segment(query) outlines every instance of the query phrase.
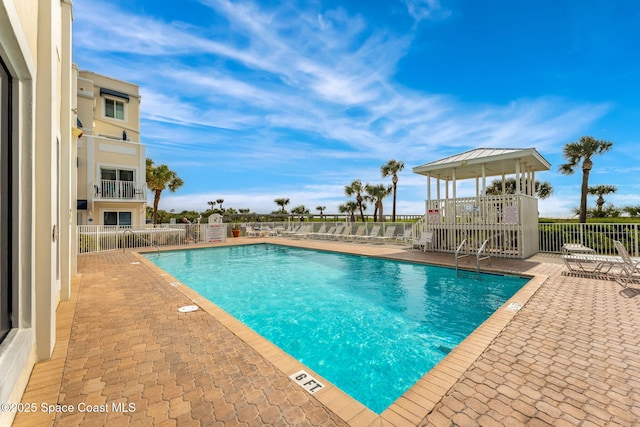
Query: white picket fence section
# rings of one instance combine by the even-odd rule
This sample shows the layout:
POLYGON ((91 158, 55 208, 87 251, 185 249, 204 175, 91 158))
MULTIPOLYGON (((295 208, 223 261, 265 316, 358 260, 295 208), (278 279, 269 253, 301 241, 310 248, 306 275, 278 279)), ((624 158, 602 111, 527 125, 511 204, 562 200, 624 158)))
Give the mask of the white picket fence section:
POLYGON ((192 244, 204 241, 204 224, 197 225, 181 224, 174 224, 170 225, 164 225, 154 228, 146 226, 136 226, 124 227, 116 226, 84 225, 78 226, 78 253, 102 252, 130 248, 179 245, 192 244))

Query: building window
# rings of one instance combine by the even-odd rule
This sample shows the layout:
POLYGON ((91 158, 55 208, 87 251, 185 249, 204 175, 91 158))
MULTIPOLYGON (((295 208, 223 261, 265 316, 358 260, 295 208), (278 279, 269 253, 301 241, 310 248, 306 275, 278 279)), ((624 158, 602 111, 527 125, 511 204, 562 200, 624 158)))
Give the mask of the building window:
POLYGON ((125 120, 125 115, 124 113, 125 105, 123 101, 121 101, 109 98, 105 98, 105 116, 108 117, 120 120, 125 120))
POLYGON ((108 211, 110 212, 104 212, 103 217, 103 225, 119 226, 128 227, 132 225, 132 214, 130 211, 126 212, 108 211))
POLYGON ((11 271, 12 226, 11 203, 13 190, 11 160, 11 125, 14 119, 11 109, 12 101, 12 84, 11 77, 2 59, 0 59, 0 342, 5 338, 12 327, 12 292, 13 284, 11 271))

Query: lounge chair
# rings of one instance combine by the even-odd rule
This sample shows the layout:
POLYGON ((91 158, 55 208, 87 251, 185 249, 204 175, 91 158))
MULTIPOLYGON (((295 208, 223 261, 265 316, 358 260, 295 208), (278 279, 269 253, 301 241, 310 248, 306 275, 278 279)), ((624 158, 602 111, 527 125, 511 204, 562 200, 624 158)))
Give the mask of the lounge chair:
POLYGON ((289 228, 282 231, 282 236, 287 237, 289 237, 294 234, 298 232, 302 226, 303 225, 294 225, 289 228))
MULTIPOLYGON (((636 273, 640 274, 640 259, 636 258, 632 258, 629 254, 625 246, 619 241, 614 240, 614 245, 618 253, 622 260, 622 264, 620 266, 620 271, 616 280, 620 283, 626 287, 631 280, 633 280, 636 273)), ((636 280, 639 277, 635 277, 636 280)))
POLYGON ((396 231, 396 226, 389 226, 388 228, 387 226, 383 236, 377 236, 373 237, 374 242, 384 243, 396 239, 395 233, 396 231))
POLYGON ((318 239, 327 239, 333 237, 333 236, 336 232, 336 225, 329 227, 329 229, 322 233, 310 233, 313 235, 310 237, 314 237, 318 239))
POLYGON ((566 254, 562 256, 563 261, 570 272, 580 275, 595 276, 601 276, 606 275, 615 267, 622 267, 623 261, 621 257, 617 256, 611 256, 591 254, 566 254))
POLYGON ((423 252, 427 252, 426 251, 427 244, 431 244, 433 239, 433 232, 424 232, 419 239, 416 239, 412 240, 412 250, 416 247, 423 250, 423 252))
POLYGON ((377 226, 373 226, 369 234, 364 234, 361 236, 356 237, 356 242, 361 242, 372 241, 374 237, 375 237, 379 236, 380 228, 382 227, 375 225, 377 226))
POLYGON ((305 225, 301 227, 300 227, 297 232, 294 233, 290 236, 293 238, 304 238, 308 237, 311 232, 313 226, 309 225, 305 225))
POLYGON ((396 243, 400 243, 404 245, 407 245, 410 240, 412 240, 412 230, 409 228, 407 228, 402 235, 396 236, 396 243))
POLYGON ((366 230, 366 225, 360 225, 354 234, 349 234, 343 235, 343 240, 348 241, 354 241, 365 234, 366 230))
POLYGON ((245 234, 249 237, 260 237, 260 231, 255 229, 251 226, 248 226, 248 224, 245 228, 245 234))
POLYGON ((263 226, 265 227, 261 227, 260 232, 260 237, 274 237, 278 235, 278 234, 277 230, 275 230, 268 226, 263 226))
POLYGON ((311 238, 315 238, 322 234, 326 233, 326 225, 324 224, 322 224, 320 228, 317 232, 310 232, 307 237, 311 238))
POLYGON ((343 225, 338 225, 332 233, 327 233, 322 237, 325 239, 339 240, 344 234, 346 229, 347 228, 343 225))

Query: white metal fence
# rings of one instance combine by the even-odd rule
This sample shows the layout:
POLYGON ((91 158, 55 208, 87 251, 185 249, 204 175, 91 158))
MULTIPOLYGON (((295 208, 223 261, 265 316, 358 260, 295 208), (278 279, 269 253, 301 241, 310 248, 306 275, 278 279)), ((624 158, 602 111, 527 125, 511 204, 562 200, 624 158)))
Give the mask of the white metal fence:
MULTIPOLYGON (((184 245, 205 242, 205 224, 196 224, 190 225, 180 224, 170 225, 164 224, 153 228, 149 226, 133 227, 100 226, 90 225, 78 226, 78 253, 107 251, 128 248, 153 246, 184 245)), ((622 242, 632 256, 640 256, 640 247, 639 224, 611 223, 540 223, 538 228, 539 252, 561 253, 563 243, 579 243, 592 248, 599 254, 617 255, 612 241, 617 240, 622 242)), ((402 242, 401 236, 411 229, 414 239, 421 231, 422 227, 416 227, 416 223, 410 222, 393 223, 353 222, 335 221, 337 222, 258 222, 238 224, 243 236, 247 235, 247 226, 254 229, 275 231, 278 235, 299 238, 324 238, 321 236, 307 233, 329 232, 332 227, 345 226, 339 236, 327 237, 339 241, 346 235, 354 235, 360 226, 365 226, 365 234, 369 235, 373 229, 378 226, 378 236, 389 235, 389 228, 398 239, 388 239, 387 242, 402 242), (296 236, 294 230, 303 225, 308 227, 296 236)), ((433 246, 428 249, 443 252, 455 252, 455 246, 452 241, 452 245, 433 246)), ((495 249, 505 250, 506 241, 498 240, 492 245, 498 245, 495 249)), ((448 242, 445 237, 441 239, 434 235, 434 241, 448 242)), ((228 236, 231 237, 231 227, 228 226, 228 236)), ((458 230, 463 226, 459 226, 454 230, 458 230)))
POLYGON ((133 226, 129 227, 93 225, 84 225, 78 226, 78 253, 98 252, 129 248, 180 245, 191 244, 204 241, 204 224, 173 224, 171 225, 164 225, 154 228, 143 226, 137 227, 133 226))
POLYGON ((615 240, 622 242, 632 256, 639 256, 639 224, 635 223, 589 223, 585 224, 573 223, 540 223, 538 227, 540 252, 560 253, 564 243, 579 243, 594 249, 598 254, 609 255, 617 255, 613 242, 615 240))

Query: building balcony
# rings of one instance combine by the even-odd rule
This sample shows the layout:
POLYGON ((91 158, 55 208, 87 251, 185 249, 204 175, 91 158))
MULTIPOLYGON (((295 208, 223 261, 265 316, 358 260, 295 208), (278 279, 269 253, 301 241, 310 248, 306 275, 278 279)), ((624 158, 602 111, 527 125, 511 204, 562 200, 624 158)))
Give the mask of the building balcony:
POLYGON ((93 200, 96 201, 146 201, 146 184, 132 181, 108 180, 99 180, 93 184, 93 200))

